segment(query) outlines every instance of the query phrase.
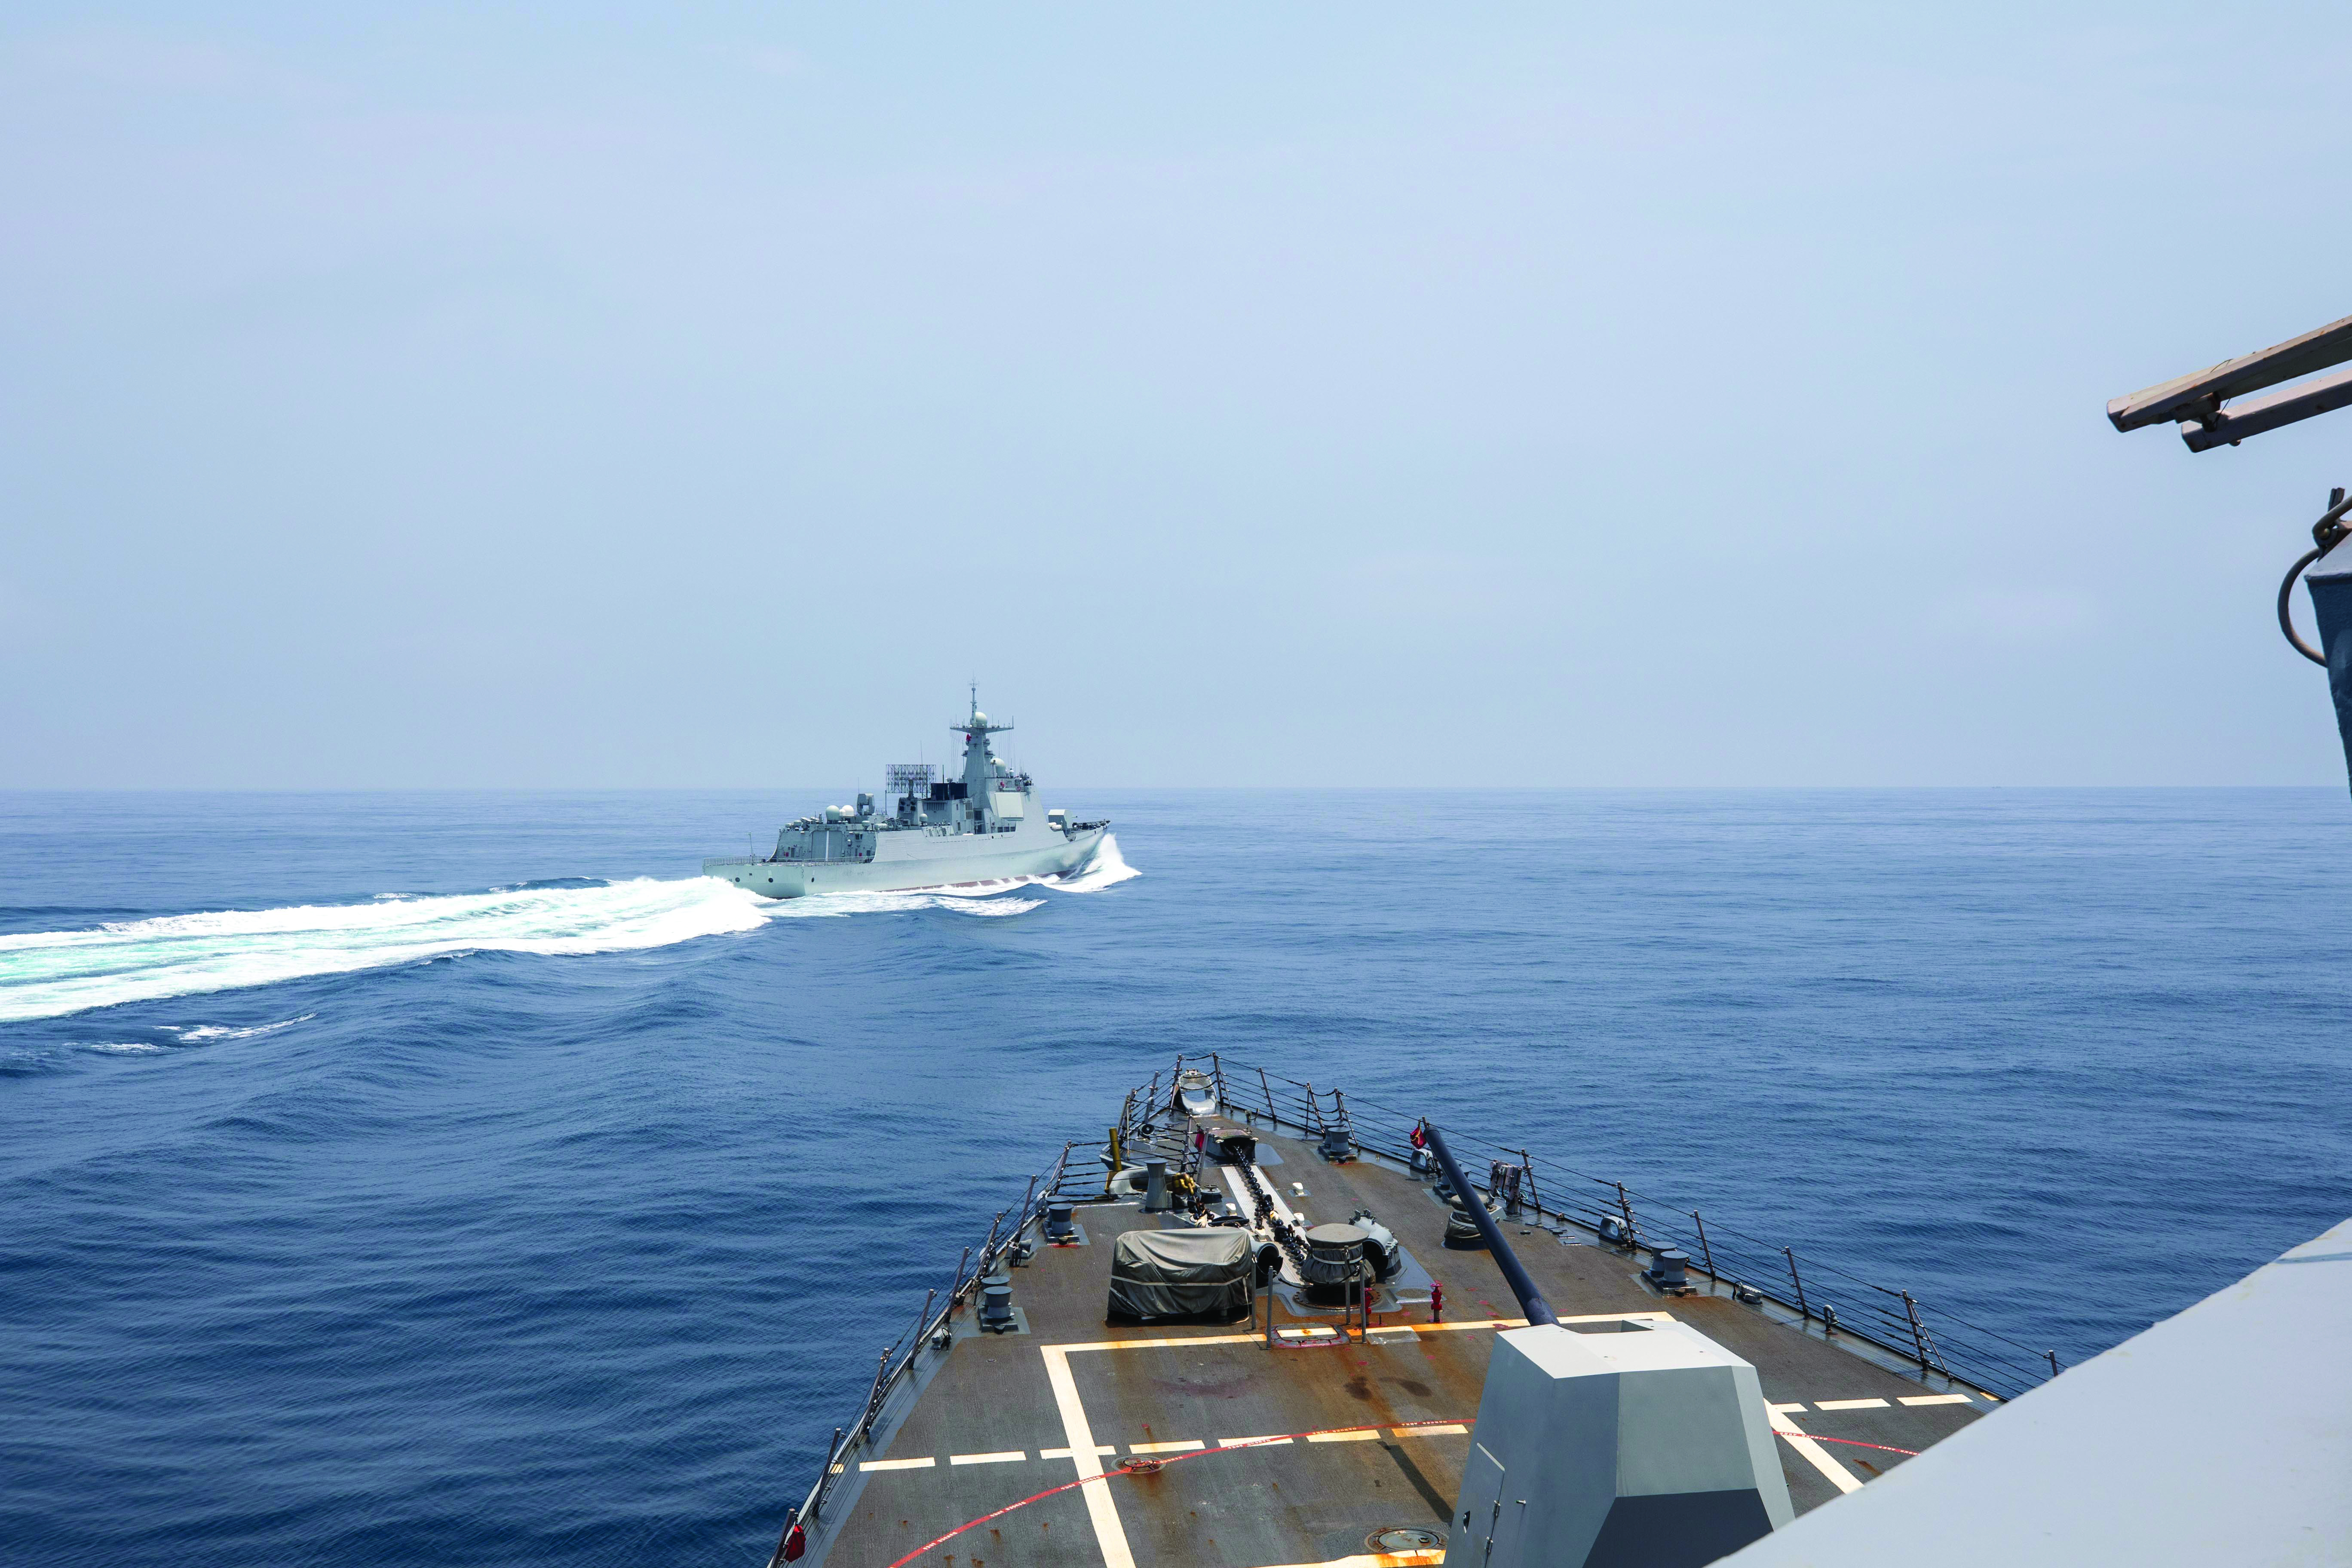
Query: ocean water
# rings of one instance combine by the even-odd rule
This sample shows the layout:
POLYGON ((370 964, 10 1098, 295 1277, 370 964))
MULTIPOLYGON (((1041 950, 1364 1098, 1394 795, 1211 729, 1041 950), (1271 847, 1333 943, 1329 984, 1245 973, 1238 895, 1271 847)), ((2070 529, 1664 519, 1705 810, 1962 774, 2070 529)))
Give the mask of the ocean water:
POLYGON ((1097 1140, 1121 1090, 1185 1051, 1213 1051, 1479 1130, 1857 1270, 2070 1362, 2097 1352, 2352 1212, 2352 1081, 2338 929, 2352 891, 2340 790, 2168 792, 1066 792, 1066 805, 1115 817, 1118 855, 1073 888, 759 904, 691 870, 826 797, 815 794, 0 795, 0 1556, 27 1565, 757 1563, 888 1342, 1063 1139, 1097 1140))

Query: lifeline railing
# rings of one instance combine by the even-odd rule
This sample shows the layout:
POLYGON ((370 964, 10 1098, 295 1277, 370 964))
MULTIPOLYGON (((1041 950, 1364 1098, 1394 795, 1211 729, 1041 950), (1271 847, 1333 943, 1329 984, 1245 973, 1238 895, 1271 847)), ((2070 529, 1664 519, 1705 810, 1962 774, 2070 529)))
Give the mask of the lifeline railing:
POLYGON ((870 1442, 894 1392, 915 1372, 927 1347, 1019 1240, 1024 1231, 1039 1218, 1044 1200, 1062 1192, 1073 1142, 1066 1142, 1051 1166, 1031 1177, 1020 1205, 997 1212, 976 1258, 968 1246, 958 1261, 943 1302, 937 1288, 931 1289, 910 1328, 880 1352, 874 1381, 858 1415, 847 1428, 836 1426, 817 1479, 800 1505, 790 1512, 769 1566, 774 1568, 801 1555, 792 1549, 796 1534, 820 1524, 836 1482, 847 1472, 848 1457, 870 1442))
MULTIPOLYGON (((1679 1249, 1689 1257, 1689 1267, 1756 1305, 1769 1300, 1799 1321, 1862 1341, 1947 1380, 2010 1398, 2056 1375, 2060 1358, 1939 1309, 1933 1315, 1913 1293, 1881 1286, 1786 1246, 1776 1246, 1634 1191, 1621 1182, 1589 1175, 1556 1163, 1539 1163, 1528 1152, 1460 1131, 1449 1118, 1446 1137, 1465 1164, 1474 1157, 1506 1173, 1517 1171, 1519 1209, 1589 1231, 1632 1252, 1679 1249)), ((1211 1054, 1178 1056, 1164 1090, 1159 1076, 1127 1097, 1118 1129, 1122 1141, 1167 1118, 1176 1074, 1190 1067, 1209 1073, 1224 1110, 1319 1137, 1341 1130, 1356 1147, 1408 1165, 1412 1163, 1412 1132, 1424 1119, 1381 1104, 1211 1054)))

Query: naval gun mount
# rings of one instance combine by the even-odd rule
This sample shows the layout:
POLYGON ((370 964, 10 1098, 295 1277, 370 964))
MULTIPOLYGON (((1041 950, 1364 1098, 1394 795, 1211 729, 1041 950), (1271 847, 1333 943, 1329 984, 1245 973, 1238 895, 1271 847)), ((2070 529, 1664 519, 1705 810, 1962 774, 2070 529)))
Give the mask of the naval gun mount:
MULTIPOLYGON (((1552 1311, 1484 1203, 1464 1205, 1528 1323, 1496 1335, 1460 1490, 1446 1563, 1476 1563, 1486 1568, 1580 1563, 1586 1568, 1699 1568, 1789 1523, 1795 1518, 1756 1367, 1684 1322, 1630 1319, 1572 1331, 1552 1311)), ((1429 1146, 1455 1193, 1472 1191, 1438 1127, 1423 1124, 1429 1146)))

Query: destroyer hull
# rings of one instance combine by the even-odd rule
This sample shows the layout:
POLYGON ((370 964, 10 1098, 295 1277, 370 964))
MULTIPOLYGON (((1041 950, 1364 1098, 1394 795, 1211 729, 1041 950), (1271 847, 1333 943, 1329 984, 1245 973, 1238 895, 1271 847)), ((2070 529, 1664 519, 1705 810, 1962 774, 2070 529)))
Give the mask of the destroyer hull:
MULTIPOLYGON (((712 858, 703 861, 703 873, 769 898, 782 900, 816 894, 887 891, 966 887, 1024 878, 1065 876, 1083 867, 1094 854, 1107 829, 1097 827, 1068 834, 1052 833, 1050 843, 1029 842, 978 852, 966 849, 955 839, 917 838, 908 846, 918 853, 861 860, 712 858)), ((883 840, 886 848, 897 848, 893 834, 883 840)), ((1006 837, 1031 837, 1025 833, 1006 837)))

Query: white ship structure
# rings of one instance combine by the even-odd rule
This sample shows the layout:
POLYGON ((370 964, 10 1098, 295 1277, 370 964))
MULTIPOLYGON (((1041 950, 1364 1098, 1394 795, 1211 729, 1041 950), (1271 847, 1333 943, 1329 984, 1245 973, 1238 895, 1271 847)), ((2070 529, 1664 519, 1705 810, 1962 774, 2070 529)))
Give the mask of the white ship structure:
POLYGON ((978 709, 975 690, 969 718, 950 729, 964 737, 961 776, 938 779, 930 763, 889 765, 881 801, 861 793, 854 805, 832 806, 782 827, 771 858, 706 858, 703 872, 766 897, 786 899, 813 894, 962 887, 1021 879, 1063 877, 1083 868, 1092 859, 1109 827, 1108 821, 1071 821, 1064 809, 1041 809, 1033 780, 996 758, 988 737, 1013 727, 992 722, 978 709))

